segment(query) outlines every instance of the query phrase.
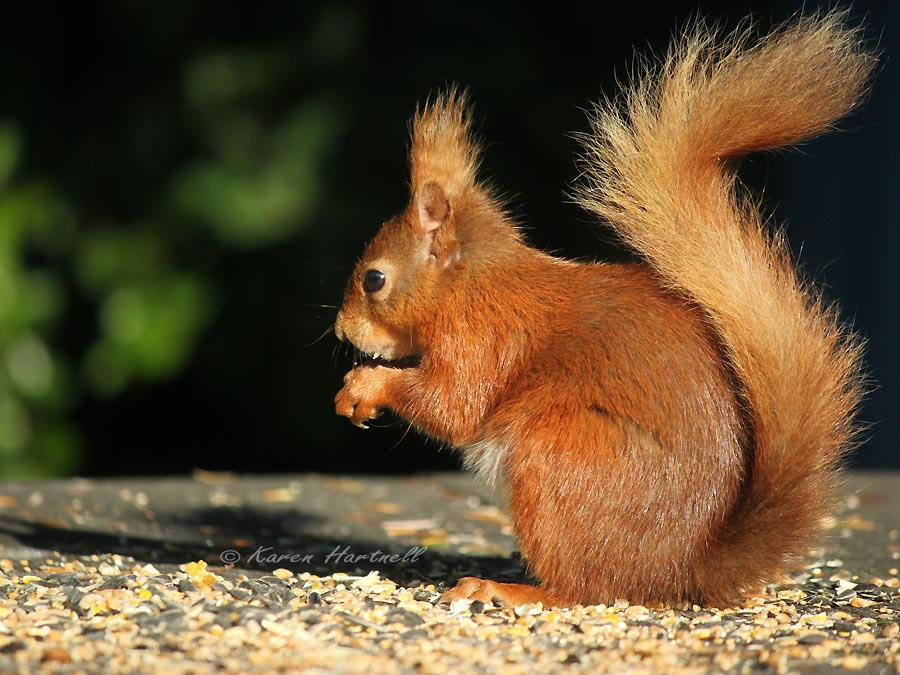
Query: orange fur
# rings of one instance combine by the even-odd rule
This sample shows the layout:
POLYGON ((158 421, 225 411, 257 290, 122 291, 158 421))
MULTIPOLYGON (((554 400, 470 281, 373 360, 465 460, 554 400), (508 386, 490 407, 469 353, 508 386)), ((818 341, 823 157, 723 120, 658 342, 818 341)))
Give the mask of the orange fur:
POLYGON ((581 264, 552 257, 527 246, 490 191, 477 180, 478 148, 471 139, 464 97, 452 90, 418 112, 413 124, 411 204, 382 228, 357 265, 336 323, 336 333, 375 358, 350 371, 336 399, 337 411, 360 425, 388 408, 435 438, 462 449, 467 464, 495 486, 509 507, 523 556, 540 583, 539 588, 465 579, 446 595, 509 603, 584 604, 615 600, 726 603, 774 578, 816 542, 839 460, 854 440, 853 415, 861 394, 859 341, 839 324, 836 314, 796 272, 781 238, 767 233, 756 205, 736 193, 734 173, 725 160, 752 151, 779 147, 819 133, 856 105, 873 64, 854 31, 841 27, 842 15, 836 13, 796 21, 752 46, 744 33, 721 41, 701 27, 677 44, 658 72, 647 72, 624 96, 623 105, 600 104, 585 140, 587 181, 577 192, 582 205, 602 218, 647 261, 635 265, 581 264), (368 271, 382 272, 384 287, 365 289, 368 271))

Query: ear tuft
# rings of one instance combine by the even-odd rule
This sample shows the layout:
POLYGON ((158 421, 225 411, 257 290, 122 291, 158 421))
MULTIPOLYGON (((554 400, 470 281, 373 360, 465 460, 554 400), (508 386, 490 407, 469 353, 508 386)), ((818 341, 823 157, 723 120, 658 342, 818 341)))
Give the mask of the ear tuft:
POLYGON ((479 157, 479 146, 472 138, 470 128, 470 118, 467 108, 466 93, 452 87, 431 100, 422 108, 417 110, 412 126, 412 142, 410 152, 412 186, 415 195, 427 183, 434 181, 441 185, 445 195, 451 200, 462 194, 467 188, 475 186, 479 157))
POLYGON ((415 201, 420 225, 424 232, 429 233, 437 230, 449 220, 451 212, 451 206, 448 198, 443 189, 436 182, 430 181, 418 190, 415 201))

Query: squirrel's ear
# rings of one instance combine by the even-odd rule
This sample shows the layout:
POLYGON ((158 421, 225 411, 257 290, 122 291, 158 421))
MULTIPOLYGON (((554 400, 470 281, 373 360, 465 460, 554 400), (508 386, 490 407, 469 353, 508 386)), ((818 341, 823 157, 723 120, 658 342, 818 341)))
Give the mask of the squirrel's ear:
POLYGON ((470 133, 470 121, 466 106, 466 95, 453 87, 446 92, 438 95, 423 107, 418 109, 412 123, 412 141, 410 149, 411 184, 415 201, 420 201, 423 206, 437 207, 423 223, 430 222, 434 229, 441 226, 442 205, 447 205, 477 186, 476 179, 479 149, 470 133))
POLYGON ((451 204, 444 190, 438 183, 431 181, 418 189, 415 198, 415 206, 420 228, 425 233, 434 233, 449 221, 451 214, 451 204))

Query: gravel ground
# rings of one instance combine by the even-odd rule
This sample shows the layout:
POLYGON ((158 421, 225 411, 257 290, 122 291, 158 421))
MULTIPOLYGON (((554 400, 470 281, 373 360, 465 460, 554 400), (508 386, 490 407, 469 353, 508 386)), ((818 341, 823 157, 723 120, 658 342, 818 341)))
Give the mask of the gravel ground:
POLYGON ((574 671, 825 671, 900 672, 900 535, 900 474, 855 474, 849 479, 841 512, 834 519, 826 548, 811 555, 809 567, 735 608, 629 606, 627 602, 551 611, 538 606, 499 608, 463 601, 448 608, 435 606, 440 592, 461 576, 473 575, 511 582, 525 579, 505 515, 481 497, 475 482, 460 473, 403 478, 310 476, 255 478, 197 472, 191 479, 0 483, 0 672, 322 672, 371 673, 496 671, 514 673, 574 671))

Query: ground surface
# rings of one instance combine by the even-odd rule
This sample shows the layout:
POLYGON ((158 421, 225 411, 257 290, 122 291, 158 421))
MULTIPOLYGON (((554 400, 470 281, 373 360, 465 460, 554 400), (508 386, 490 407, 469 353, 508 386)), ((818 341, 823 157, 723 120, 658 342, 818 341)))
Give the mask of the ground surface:
POLYGON ((788 582, 733 608, 646 608, 625 603, 560 611, 534 607, 434 606, 441 589, 465 574, 510 581, 524 578, 508 522, 466 475, 444 474, 406 478, 301 476, 249 478, 198 472, 190 479, 0 483, 0 672, 273 672, 500 672, 613 671, 834 671, 900 672, 900 534, 900 474, 854 474, 825 548, 788 582))

